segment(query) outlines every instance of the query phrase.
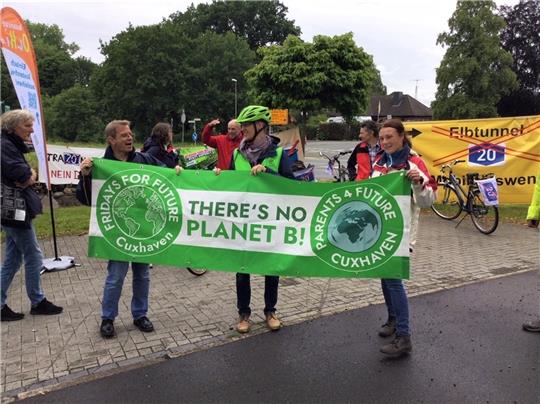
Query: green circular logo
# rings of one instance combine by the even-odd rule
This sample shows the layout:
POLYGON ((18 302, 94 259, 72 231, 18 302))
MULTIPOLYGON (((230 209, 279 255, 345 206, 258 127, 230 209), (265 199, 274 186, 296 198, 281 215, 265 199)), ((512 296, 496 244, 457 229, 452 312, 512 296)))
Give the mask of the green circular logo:
POLYGON ((181 228, 181 202, 178 192, 172 183, 164 177, 155 173, 143 173, 139 170, 126 170, 112 175, 103 183, 96 202, 96 216, 99 227, 104 237, 110 245, 123 253, 138 257, 149 256, 162 252, 172 244, 180 232, 181 228))
POLYGON ((390 259, 399 247, 402 239, 403 217, 399 205, 394 197, 381 186, 376 184, 364 185, 360 182, 337 188, 323 195, 314 212, 311 224, 311 248, 318 257, 329 265, 341 271, 354 272, 362 272, 375 269, 390 259))

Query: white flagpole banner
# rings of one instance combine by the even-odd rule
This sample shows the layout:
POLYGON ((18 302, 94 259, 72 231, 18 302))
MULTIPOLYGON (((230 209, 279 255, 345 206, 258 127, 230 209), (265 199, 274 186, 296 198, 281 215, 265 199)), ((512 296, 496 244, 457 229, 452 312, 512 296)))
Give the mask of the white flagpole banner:
POLYGON ((2 52, 12 80, 21 108, 31 111, 35 116, 34 131, 31 137, 38 161, 40 177, 50 190, 50 182, 47 161, 46 139, 44 126, 38 70, 30 33, 24 21, 16 11, 9 7, 3 7, 0 12, 1 27, 0 41, 2 52))

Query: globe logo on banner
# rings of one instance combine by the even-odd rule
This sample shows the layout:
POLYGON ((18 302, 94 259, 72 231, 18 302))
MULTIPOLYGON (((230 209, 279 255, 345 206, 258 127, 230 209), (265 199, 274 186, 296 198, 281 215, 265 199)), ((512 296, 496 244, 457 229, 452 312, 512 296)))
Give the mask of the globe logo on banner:
POLYGON ((469 145, 468 149, 469 153, 468 162, 470 165, 483 166, 496 166, 503 165, 505 162, 506 148, 505 144, 499 144, 483 143, 478 145, 469 145))
POLYGON ((152 174, 152 178, 147 174, 142 174, 137 170, 127 170, 116 173, 107 179, 101 188, 96 203, 96 217, 101 232, 108 243, 121 252, 131 256, 144 257, 161 253, 171 245, 179 234, 181 227, 181 203, 178 193, 173 185, 164 177, 158 174, 152 174))
POLYGON ((314 212, 311 223, 311 247, 316 256, 327 264, 340 271, 359 273, 372 270, 384 264, 391 259, 400 246, 403 236, 402 232, 404 220, 399 204, 395 197, 383 187, 375 184, 363 185, 359 183, 342 187, 328 192, 323 195, 314 212))
POLYGON ((348 252, 361 252, 370 248, 379 239, 381 232, 381 219, 378 213, 365 202, 358 201, 354 201, 345 204, 335 211, 328 228, 328 239, 330 243, 336 247, 348 252))

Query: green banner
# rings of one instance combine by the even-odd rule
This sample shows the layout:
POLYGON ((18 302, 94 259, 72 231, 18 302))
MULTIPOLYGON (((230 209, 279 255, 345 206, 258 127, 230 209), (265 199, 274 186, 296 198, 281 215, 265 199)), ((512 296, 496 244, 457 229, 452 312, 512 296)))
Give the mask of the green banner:
POLYGON ((223 171, 218 177, 212 171, 184 171, 178 176, 172 169, 100 159, 94 159, 92 190, 92 205, 89 235, 89 256, 124 261, 144 262, 171 266, 205 268, 213 270, 284 276, 399 278, 409 278, 410 183, 402 171, 361 182, 323 183, 296 181, 268 174, 253 175, 243 171, 223 171))

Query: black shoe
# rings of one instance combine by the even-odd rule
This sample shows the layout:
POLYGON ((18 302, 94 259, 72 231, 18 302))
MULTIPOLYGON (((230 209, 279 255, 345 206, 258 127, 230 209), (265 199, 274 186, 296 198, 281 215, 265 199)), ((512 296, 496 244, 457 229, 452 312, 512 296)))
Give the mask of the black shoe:
POLYGON ((152 322, 145 316, 144 316, 137 319, 133 322, 134 324, 140 331, 145 332, 150 332, 154 331, 154 328, 152 322))
POLYGON ((24 314, 15 312, 9 308, 10 307, 6 304, 1 310, 1 320, 2 322, 7 321, 16 321, 20 320, 24 318, 24 314))
POLYGON ((103 319, 100 328, 100 332, 102 337, 105 338, 110 338, 114 336, 115 335, 115 331, 114 327, 113 320, 109 319, 103 319))
POLYGON ((536 320, 532 321, 529 321, 523 324, 522 326, 525 331, 534 332, 540 332, 540 320, 536 320))
POLYGON ((389 344, 383 346, 380 350, 381 353, 391 356, 399 356, 408 353, 412 352, 412 345, 411 341, 410 336, 402 336, 396 335, 395 339, 389 344))
POLYGON ((395 324, 396 326, 396 322, 395 318, 389 318, 386 323, 381 326, 381 328, 378 333, 379 336, 384 338, 392 336, 395 333, 396 329, 395 324))
POLYGON ((39 303, 39 304, 31 308, 30 313, 33 315, 54 315, 62 313, 63 309, 62 307, 54 305, 54 304, 50 302, 45 298, 39 303))

